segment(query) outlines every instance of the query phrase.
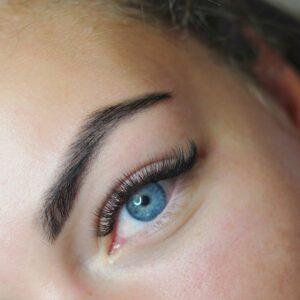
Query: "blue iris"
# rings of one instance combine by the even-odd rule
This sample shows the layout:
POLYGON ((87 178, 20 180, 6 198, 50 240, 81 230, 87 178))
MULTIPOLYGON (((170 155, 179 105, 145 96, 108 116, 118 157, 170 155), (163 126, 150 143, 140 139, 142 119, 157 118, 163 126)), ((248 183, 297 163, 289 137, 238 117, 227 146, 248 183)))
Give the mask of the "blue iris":
POLYGON ((147 222, 151 221, 157 217, 164 209, 166 207, 167 201, 165 192, 160 184, 156 183, 150 183, 142 188, 132 196, 126 204, 126 208, 129 214, 135 219, 140 221, 147 222))

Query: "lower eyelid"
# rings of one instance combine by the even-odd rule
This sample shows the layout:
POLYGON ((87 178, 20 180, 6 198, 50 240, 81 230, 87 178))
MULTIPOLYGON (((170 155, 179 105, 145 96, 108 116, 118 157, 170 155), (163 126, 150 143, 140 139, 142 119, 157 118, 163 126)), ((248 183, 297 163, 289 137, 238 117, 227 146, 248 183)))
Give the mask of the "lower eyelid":
MULTIPOLYGON (((180 177, 176 179, 171 179, 169 183, 169 179, 162 182, 162 186, 169 186, 174 185, 174 189, 169 189, 168 198, 168 203, 165 209, 159 217, 145 226, 145 228, 138 232, 127 238, 124 238, 124 234, 123 236, 122 233, 116 235, 116 240, 114 244, 113 250, 118 249, 124 244, 128 243, 129 244, 139 243, 141 241, 142 245, 144 240, 151 236, 155 233, 163 229, 179 211, 182 207, 183 200, 180 198, 184 196, 184 191, 182 191, 182 187, 184 190, 183 181, 180 177)), ((132 221, 138 223, 141 221, 132 221)))

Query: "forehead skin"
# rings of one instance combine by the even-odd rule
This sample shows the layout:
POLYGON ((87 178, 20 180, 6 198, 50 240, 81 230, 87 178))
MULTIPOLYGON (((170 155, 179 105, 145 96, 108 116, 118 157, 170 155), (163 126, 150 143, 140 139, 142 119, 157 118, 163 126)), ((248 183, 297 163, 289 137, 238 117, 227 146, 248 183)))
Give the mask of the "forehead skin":
MULTIPOLYGON (((72 14, 61 7, 57 9, 53 8, 42 16, 39 9, 26 13, 20 8, 9 19, 3 20, 2 28, 9 28, 1 34, 0 73, 0 205, 0 298, 11 299, 146 299, 152 293, 154 299, 195 299, 195 290, 206 299, 277 299, 296 299, 300 292, 296 289, 299 267, 299 243, 294 243, 299 235, 299 151, 299 144, 287 129, 288 125, 281 123, 265 109, 249 91, 244 81, 225 67, 218 65, 205 48, 189 37, 183 41, 141 24, 113 21, 104 17, 88 20, 75 9, 72 14), (161 90, 174 91, 177 99, 173 108, 163 107, 137 122, 151 126, 152 119, 171 131, 195 132, 210 144, 212 155, 201 179, 202 183, 194 187, 194 197, 209 199, 204 205, 205 211, 199 209, 190 223, 159 258, 153 268, 151 261, 142 270, 132 271, 132 279, 123 277, 112 287, 103 279, 96 288, 82 280, 76 265, 81 263, 70 257, 74 233, 66 234, 53 246, 45 242, 36 219, 42 203, 42 197, 57 171, 64 153, 85 117, 94 110, 140 94, 161 90)), ((138 125, 122 129, 130 141, 135 141, 135 136, 142 136, 144 127, 138 125)), ((153 135, 172 139, 154 125, 153 135)), ((70 224, 75 224, 82 212, 78 210, 70 224)), ((118 149, 116 140, 111 148, 118 149)), ((131 161, 136 155, 123 160, 131 161)))

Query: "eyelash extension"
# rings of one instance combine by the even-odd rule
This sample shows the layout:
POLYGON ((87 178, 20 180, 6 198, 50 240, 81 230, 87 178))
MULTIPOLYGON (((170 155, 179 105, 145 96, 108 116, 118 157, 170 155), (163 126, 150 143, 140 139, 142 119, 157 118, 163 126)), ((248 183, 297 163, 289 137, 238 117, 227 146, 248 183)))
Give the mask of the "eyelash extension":
POLYGON ((118 180, 116 185, 111 191, 104 204, 96 213, 96 233, 98 237, 104 237, 110 234, 113 230, 116 218, 120 210, 123 206, 130 198, 130 197, 142 187, 147 184, 176 177, 190 170, 195 164, 197 156, 197 145, 192 141, 188 141, 188 147, 181 148, 173 151, 167 158, 159 161, 153 161, 144 167, 132 172, 125 174, 121 180, 118 180))

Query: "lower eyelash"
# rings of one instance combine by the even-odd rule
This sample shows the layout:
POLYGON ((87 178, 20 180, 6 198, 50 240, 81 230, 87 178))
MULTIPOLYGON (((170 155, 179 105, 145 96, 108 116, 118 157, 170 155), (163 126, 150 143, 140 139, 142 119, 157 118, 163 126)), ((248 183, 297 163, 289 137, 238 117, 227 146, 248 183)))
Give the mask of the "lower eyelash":
POLYGON ((129 199, 131 195, 138 191, 141 187, 149 183, 174 178, 186 172, 193 167, 196 161, 197 153, 197 145, 192 141, 188 142, 188 147, 183 147, 174 151, 164 159, 158 161, 153 160, 144 167, 139 169, 124 176, 123 179, 119 180, 116 185, 111 191, 104 204, 96 213, 96 235, 99 237, 103 237, 109 235, 113 230, 116 218, 120 210, 129 199))
MULTIPOLYGON (((175 191, 169 200, 165 213, 161 214, 163 215, 155 221, 154 224, 151 225, 152 229, 151 228, 151 233, 158 231, 176 214, 181 207, 181 206, 176 199, 174 199, 174 194, 176 194, 176 192, 177 191, 175 191)), ((175 198, 177 198, 180 196, 178 195, 176 195, 175 198)), ((143 234, 147 236, 147 232, 143 234)))

